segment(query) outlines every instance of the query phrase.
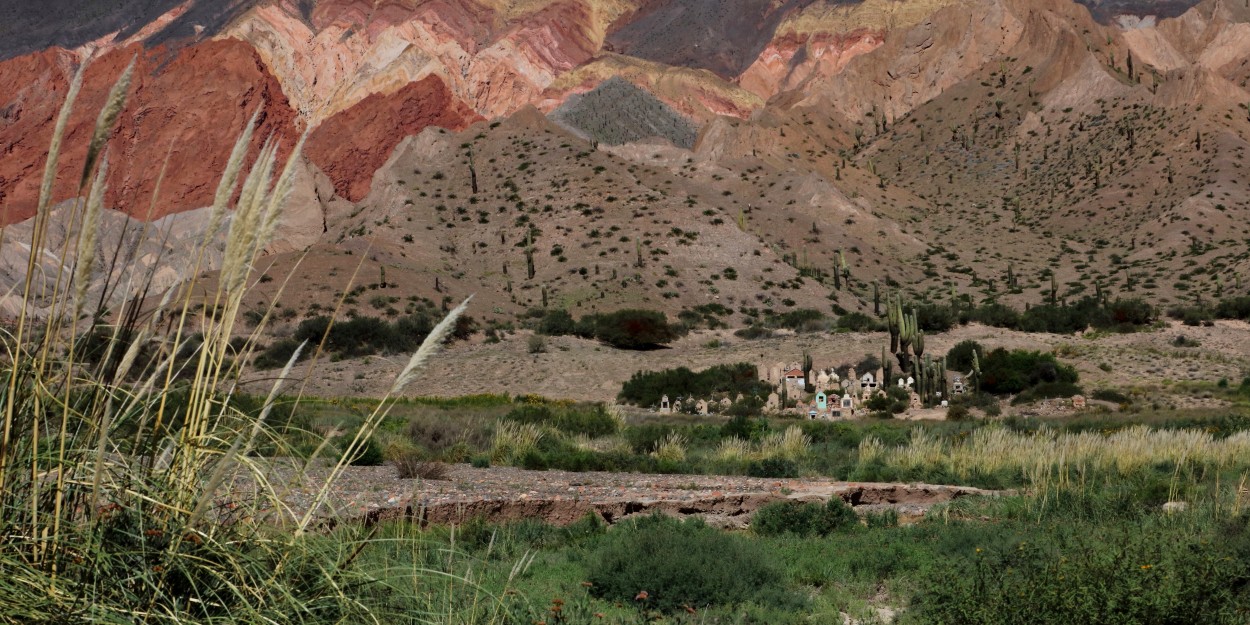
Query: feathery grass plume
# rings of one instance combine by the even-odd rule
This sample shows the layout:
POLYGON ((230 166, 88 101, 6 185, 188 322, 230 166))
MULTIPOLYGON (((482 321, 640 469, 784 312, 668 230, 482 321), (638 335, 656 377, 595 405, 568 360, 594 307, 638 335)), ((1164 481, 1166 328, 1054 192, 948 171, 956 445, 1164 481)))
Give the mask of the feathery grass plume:
POLYGON ((300 537, 306 532, 313 519, 314 514, 328 495, 330 488, 345 468, 349 459, 354 457, 370 440, 394 404, 393 399, 415 376, 415 372, 439 349, 451 332, 457 318, 463 313, 472 297, 471 295, 434 327, 395 380, 391 388, 357 430, 351 442, 347 445, 336 464, 324 480, 322 486, 314 497, 313 502, 298 524, 295 534, 300 537))
POLYGON ((761 442, 761 454, 765 457, 778 457, 792 460, 796 460, 806 455, 810 447, 810 438, 797 426, 791 425, 784 432, 768 434, 761 442))
POLYGON ((726 438, 721 441, 715 453, 716 457, 724 461, 742 461, 752 457, 752 446, 750 442, 735 436, 735 437, 726 438))
POLYGON ((107 190, 108 159, 106 154, 91 185, 79 234, 75 258, 75 271, 73 282, 75 293, 74 312, 71 318, 71 324, 77 320, 82 311, 96 258, 96 243, 98 239, 99 223, 105 194, 107 190))
POLYGON ((203 487, 198 501, 194 509, 185 522, 185 530, 195 526, 207 511, 224 479, 227 472, 233 465, 236 458, 247 455, 264 427, 281 388, 308 342, 304 341, 294 351, 280 374, 277 378, 258 416, 253 420, 251 430, 246 440, 241 436, 236 435, 232 445, 217 462, 212 474, 203 487))
POLYGON ((491 458, 493 462, 504 462, 511 458, 518 458, 537 448, 538 443, 545 437, 545 430, 537 423, 520 423, 513 421, 499 421, 496 426, 492 442, 491 458))
POLYGON ((45 168, 40 187, 40 194, 36 214, 40 215, 45 213, 51 202, 53 187, 55 181, 58 162, 65 131, 75 102, 80 92, 88 62, 83 62, 76 71, 70 85, 64 102, 58 115, 45 164, 45 168))
POLYGON ((656 448, 651 455, 660 461, 671 462, 681 462, 686 459, 687 451, 687 442, 684 436, 677 432, 670 432, 666 437, 662 439, 656 444, 656 448))
POLYGON ((282 208, 289 197, 293 187, 296 168, 301 159, 303 149, 308 135, 306 131, 300 138, 289 157, 270 195, 269 203, 260 222, 253 253, 258 255, 270 241, 277 226, 282 208))
POLYGON ((453 329, 458 318, 464 313, 473 297, 471 294, 459 305, 449 313, 431 331, 423 341, 421 345, 395 380, 387 395, 392 396, 398 395, 415 377, 416 373, 441 347, 453 329))
POLYGON ((105 105, 100 112, 89 144, 79 185, 79 192, 85 188, 97 161, 100 156, 117 119, 125 106, 137 57, 133 57, 131 61, 111 89, 105 105))

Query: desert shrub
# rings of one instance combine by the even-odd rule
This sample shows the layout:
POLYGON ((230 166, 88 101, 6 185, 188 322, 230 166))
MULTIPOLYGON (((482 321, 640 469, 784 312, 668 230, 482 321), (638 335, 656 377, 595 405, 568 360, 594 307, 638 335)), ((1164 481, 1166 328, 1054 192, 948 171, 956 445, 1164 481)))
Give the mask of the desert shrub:
POLYGON ((1183 324, 1189 326, 1197 326, 1206 324, 1215 318, 1216 312, 1204 306, 1176 306, 1169 309, 1167 312, 1168 317, 1182 321, 1183 324))
POLYGON ((652 349, 668 343, 675 338, 675 334, 669 325, 664 313, 657 311, 634 309, 626 309, 609 313, 585 316, 578 324, 577 333, 582 334, 585 330, 593 328, 592 337, 619 349, 652 349))
POLYGON ((958 312, 950 306, 928 302, 924 302, 915 306, 917 321, 920 329, 926 332, 938 333, 948 331, 958 323, 958 312))
POLYGON ((539 322, 538 329, 539 333, 551 336, 559 336, 574 334, 576 324, 572 316, 568 311, 561 309, 553 309, 545 312, 539 322))
POLYGON ((969 408, 965 405, 961 403, 952 403, 947 410, 946 419, 949 421, 962 421, 967 420, 972 417, 969 408))
POLYGON ((1215 316, 1224 319, 1235 319, 1250 320, 1250 296, 1240 296, 1221 300, 1215 307, 1215 316))
POLYGON ((546 352, 546 341, 543 335, 539 334, 533 334, 527 340, 527 352, 530 354, 538 354, 546 352))
POLYGON ((1188 337, 1184 335, 1177 335, 1171 343, 1175 347, 1183 348, 1200 347, 1201 343, 1199 340, 1188 337))
POLYGON ((976 353, 978 359, 984 358, 985 352, 984 347, 974 340, 968 339, 956 344, 947 352, 946 357, 947 367, 949 371, 964 372, 968 372, 972 370, 973 366, 973 354, 976 353))
POLYGON ((1065 381, 1052 381, 1048 382, 1042 382, 1021 392, 1012 399, 1012 404, 1016 405, 1026 403, 1040 399, 1057 398, 1068 398, 1083 392, 1080 387, 1073 383, 1065 381))
POLYGON ((491 436, 487 428, 471 420, 444 415, 418 415, 410 418, 406 430, 408 437, 415 443, 435 455, 441 454, 455 446, 462 443, 475 450, 485 449, 490 443, 491 436))
POLYGON ((740 536, 724 533, 708 527, 699 519, 679 520, 657 514, 617 526, 605 536, 600 547, 589 557, 588 578, 594 596, 663 611, 745 603, 765 598, 764 589, 774 588, 783 576, 762 546, 740 536), (635 600, 641 591, 646 591, 646 600, 635 600))
POLYGON ((762 393, 766 395, 770 390, 769 384, 759 381, 755 366, 748 363, 738 363, 730 365, 717 365, 697 373, 683 367, 653 372, 637 372, 623 385, 618 397, 621 401, 641 406, 657 406, 665 393, 674 400, 678 397, 695 395, 704 396, 711 394, 727 393, 731 395, 742 394, 749 397, 762 393))
POLYGON ((735 331, 734 335, 740 338, 751 340, 767 338, 772 337, 773 331, 761 325, 752 325, 735 331))
POLYGON ((807 332, 820 331, 828 329, 828 321, 826 317, 821 311, 813 309, 798 309, 771 316, 768 321, 770 326, 789 329, 799 332, 807 332))
POLYGON ((839 317, 836 323, 837 328, 855 332, 867 332, 879 330, 881 326, 880 322, 865 314, 857 312, 850 312, 839 317))
POLYGON ((770 503, 759 508, 752 519, 751 528, 755 533, 765 536, 789 534, 807 537, 814 536, 826 536, 837 531, 841 531, 859 526, 858 517, 852 507, 839 497, 833 496, 823 505, 811 502, 802 502, 790 500, 770 503))
POLYGON ((1092 392, 1091 398, 1096 400, 1112 402, 1119 404, 1126 404, 1131 403, 1131 398, 1119 390, 1103 388, 1105 389, 1098 389, 1092 392))
POLYGON ((1059 363, 1052 354, 1023 350, 1008 351, 999 347, 986 355, 982 363, 981 391, 1001 395, 1018 393, 1043 382, 1058 382, 1075 383, 1079 380, 1076 370, 1070 366, 1059 363))
POLYGON ((445 480, 449 471, 448 465, 442 462, 426 460, 421 453, 407 453, 391 461, 397 471, 398 479, 413 479, 418 478, 428 480, 445 480))
POLYGON ((1013 308, 997 302, 989 302, 978 307, 970 313, 971 319, 992 327, 1016 329, 1020 327, 1020 314, 1013 308))

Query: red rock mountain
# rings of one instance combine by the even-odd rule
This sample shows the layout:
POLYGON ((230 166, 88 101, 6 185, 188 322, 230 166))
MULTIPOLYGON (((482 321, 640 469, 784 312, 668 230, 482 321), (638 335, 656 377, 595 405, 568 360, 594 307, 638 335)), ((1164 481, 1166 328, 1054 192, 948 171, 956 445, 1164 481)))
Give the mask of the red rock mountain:
MULTIPOLYGON (((594 180, 575 163, 596 149, 612 156, 597 167, 630 173, 634 200, 607 193, 602 201, 644 214, 666 197, 684 196, 661 221, 684 233, 699 221, 735 222, 803 276, 832 265, 839 251, 851 251, 872 278, 917 282, 940 275, 933 292, 995 288, 991 276, 1027 263, 1070 280, 1073 296, 1099 282, 1213 293, 1250 267, 1250 257, 1233 251, 1250 216, 1243 156, 1250 147, 1250 11, 1243 2, 1175 0, 238 0, 126 0, 82 12, 55 0, 49 10, 19 7, 2 16, 19 32, 0 48, 0 201, 7 224, 30 216, 51 128, 75 66, 91 58, 86 84, 72 120, 55 199, 73 197, 86 137, 113 78, 134 57, 139 65, 128 105, 111 139, 110 207, 145 217, 157 174, 168 153, 169 173, 153 217, 206 206, 233 138, 258 105, 265 111, 253 148, 272 135, 288 147, 306 131, 308 171, 298 195, 327 238, 343 218, 398 200, 446 225, 448 210, 483 229, 472 242, 450 232, 426 243, 457 251, 511 235, 486 228, 490 212, 520 205, 591 204, 572 187, 594 180), (634 129, 615 127, 613 109, 646 99, 597 104, 576 116, 587 123, 552 145, 535 139, 560 133, 536 112, 555 112, 570 96, 590 92, 614 76, 632 83, 700 127, 693 151, 647 141, 608 148, 634 129), (441 180, 460 180, 484 136, 495 143, 493 160, 476 163, 471 193, 417 177, 437 170, 441 180), (520 182, 537 168, 550 188, 527 197, 520 182), (1184 288, 1164 276, 1162 257, 1172 269, 1193 262, 1184 288), (416 134, 439 149, 402 151, 406 139, 416 134), (431 140, 429 128, 444 129, 467 149, 431 140), (497 198, 477 197, 487 180, 506 185, 497 198), (495 127, 517 131, 513 149, 495 127), (648 167, 664 183, 642 179, 640 167, 648 167), (501 164, 522 151, 527 157, 502 170, 501 164)), ((705 292, 673 295, 691 302, 723 290, 704 283, 705 292)), ((558 249, 592 249, 592 241, 568 239, 558 249)), ((433 256, 420 271, 446 271, 433 256)), ((498 277, 499 267, 483 265, 480 273, 498 277)), ((595 206, 577 209, 593 222, 595 206)))

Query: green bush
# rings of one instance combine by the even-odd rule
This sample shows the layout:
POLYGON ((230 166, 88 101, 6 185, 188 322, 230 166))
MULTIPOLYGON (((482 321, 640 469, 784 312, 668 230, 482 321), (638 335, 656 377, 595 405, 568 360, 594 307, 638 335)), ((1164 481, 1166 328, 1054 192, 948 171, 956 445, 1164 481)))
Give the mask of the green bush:
POLYGON ((757 534, 767 536, 790 534, 807 537, 814 536, 826 536, 834 532, 858 527, 859 523, 858 517, 852 508, 839 497, 833 495, 825 505, 809 502, 801 502, 792 500, 770 503, 759 508, 752 519, 751 528, 757 534))
MULTIPOLYGON (((373 438, 369 438, 364 442, 363 446, 358 449, 355 455, 349 463, 353 466, 379 466, 383 464, 385 460, 382 448, 373 438)), ((352 440, 352 436, 344 436, 337 439, 338 446, 345 450, 352 440)))
POLYGON ((972 371, 973 367, 973 354, 976 353, 978 360, 984 358, 986 351, 983 346, 974 340, 968 339, 954 345, 946 354, 946 361, 948 370, 954 372, 959 372, 964 373, 972 371))
POLYGON ((708 527, 699 519, 678 520, 658 514, 618 525, 602 540, 602 546, 589 557, 588 574, 592 594, 602 598, 664 611, 680 610, 684 605, 698 610, 708 606, 732 605, 768 599, 764 589, 775 588, 784 576, 761 546, 740 536, 724 533, 708 527), (646 600, 634 600, 643 591, 647 592, 646 600))
POLYGON ((646 371, 635 372, 623 385, 617 399, 640 406, 657 406, 665 393, 674 400, 678 397, 695 395, 700 396, 724 393, 735 396, 739 393, 749 397, 760 394, 767 395, 771 390, 768 384, 759 380, 756 367, 748 363, 738 363, 729 365, 716 365, 698 373, 682 367, 654 372, 646 371))
POLYGON ((663 313, 658 311, 630 309, 603 314, 584 317, 578 324, 579 328, 590 318, 587 327, 593 327, 593 337, 619 349, 652 349, 671 342, 676 336, 663 313))
POLYGON ((1018 393, 1044 382, 1062 382, 1074 384, 1078 381, 1078 374, 1073 367, 1059 363, 1052 354, 1022 350, 1008 351, 1000 347, 987 354, 982 363, 981 391, 1001 395, 1018 393))
POLYGON ((837 328, 855 332, 869 332, 878 330, 881 326, 879 322, 871 317, 862 313, 856 312, 850 312, 839 317, 836 323, 837 328))
POLYGON ((575 322, 572 316, 568 311, 561 309, 556 309, 545 312, 539 323, 538 330, 539 333, 551 336, 560 336, 573 334, 575 330, 575 322))
POLYGON ((1250 540, 1244 518, 1231 524, 1218 538, 1210 533, 1166 531, 1159 527, 1145 528, 1134 522, 1038 532, 1035 527, 1011 540, 988 541, 964 547, 961 552, 938 560, 922 581, 921 589, 906 617, 906 622, 969 625, 1008 623, 1022 624, 1079 623, 1093 625, 1131 623, 1188 624, 1245 624, 1250 594, 1250 540))

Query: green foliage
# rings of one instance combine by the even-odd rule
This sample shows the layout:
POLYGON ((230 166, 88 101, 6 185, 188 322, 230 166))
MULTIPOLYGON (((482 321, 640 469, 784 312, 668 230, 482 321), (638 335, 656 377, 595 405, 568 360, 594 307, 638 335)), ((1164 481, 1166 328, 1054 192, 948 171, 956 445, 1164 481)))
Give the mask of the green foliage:
POLYGON ((856 332, 868 332, 881 330, 882 326, 880 322, 867 315, 857 312, 849 312, 839 317, 836 323, 836 328, 856 332))
POLYGON ((1093 296, 1087 296, 1071 304, 1058 303, 1033 306, 1021 314, 997 302, 988 303, 968 312, 968 318, 993 326, 1025 331, 1069 334, 1082 331, 1089 327, 1118 331, 1132 331, 1153 324, 1157 317, 1157 310, 1144 300, 1134 298, 1117 300, 1105 303, 1093 296))
POLYGON ((720 427, 718 435, 722 438, 736 438, 746 441, 756 442, 762 439, 771 429, 767 420, 763 418, 751 418, 746 415, 736 415, 720 427))
POLYGON ((527 403, 519 405, 505 415, 505 419, 525 423, 548 425, 566 434, 599 437, 616 433, 618 426, 618 422, 601 403, 566 406, 527 403))
POLYGON ((653 406, 659 403, 663 395, 667 394, 672 399, 691 395, 706 396, 713 394, 726 393, 736 396, 739 392, 745 396, 770 393, 769 384, 759 381, 756 367, 748 363, 739 363, 730 365, 717 365, 697 373, 683 367, 653 372, 647 371, 637 372, 623 384, 618 400, 641 406, 653 406))
POLYGON ((669 612, 688 607, 699 609, 709 606, 732 605, 769 599, 768 590, 776 587, 782 575, 762 546, 740 536, 720 532, 695 519, 680 521, 658 514, 615 527, 602 541, 602 546, 590 556, 587 569, 594 596, 669 612), (634 600, 643 591, 647 592, 645 600, 634 600))
POLYGON ((790 329, 799 332, 811 332, 827 330, 829 326, 829 321, 823 313, 814 309, 798 309, 770 316, 767 323, 773 327, 790 329))
POLYGON ((1078 380, 1078 374, 1073 367, 1059 363, 1052 354, 1022 350, 1007 351, 1001 347, 988 353, 981 364, 982 372, 981 389, 986 392, 1002 395, 1018 393, 1039 384, 1057 382, 1075 384, 1078 380))
POLYGON ((561 309, 553 309, 545 312, 539 322, 538 329, 539 333, 551 336, 561 336, 574 334, 576 324, 572 316, 568 311, 561 309))
POLYGON ((663 312, 637 309, 626 309, 609 313, 584 316, 576 325, 575 330, 578 335, 592 337, 619 349, 652 349, 668 343, 676 337, 663 312))
POLYGON ((854 510, 839 497, 833 495, 824 506, 816 503, 790 500, 770 503, 759 508, 752 519, 751 528, 755 533, 764 536, 774 536, 788 534, 806 537, 815 536, 826 536, 832 533, 859 527, 859 520, 854 510))
MULTIPOLYGON (((438 318, 432 310, 423 309, 415 313, 401 317, 393 322, 373 317, 358 317, 333 323, 326 315, 303 320, 297 327, 292 337, 276 341, 256 357, 254 365, 259 368, 276 368, 284 366, 301 342, 307 343, 300 359, 309 358, 325 336, 325 351, 336 359, 353 358, 375 354, 389 354, 410 353, 416 350, 432 329, 438 318)), ((460 317, 451 336, 463 340, 475 332, 475 325, 471 319, 460 317)))
POLYGON ((1030 531, 1010 538, 987 536, 959 556, 940 561, 923 580, 920 592, 908 614, 908 623, 994 624, 1007 622, 1024 624, 1079 623, 1095 625, 1119 623, 1182 623, 1245 624, 1250 586, 1250 534, 1244 517, 1215 533, 1168 530, 1158 526, 1151 531, 1134 524, 1104 524, 1097 527, 1053 527, 1044 532, 1030 531))
POLYGON ((959 342, 949 350, 946 355, 946 362, 948 370, 955 372, 968 372, 973 370, 973 354, 976 353, 978 358, 984 357, 986 352, 983 346, 974 340, 969 339, 959 342))

